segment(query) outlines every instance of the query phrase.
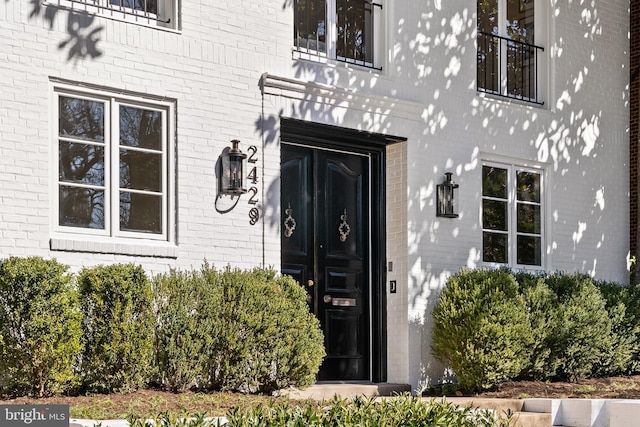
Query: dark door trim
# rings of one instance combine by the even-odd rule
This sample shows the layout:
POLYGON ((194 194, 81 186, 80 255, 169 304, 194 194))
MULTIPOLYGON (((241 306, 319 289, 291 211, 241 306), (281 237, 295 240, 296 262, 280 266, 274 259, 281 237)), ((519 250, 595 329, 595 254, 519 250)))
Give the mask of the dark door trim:
POLYGON ((371 359, 372 365, 371 369, 373 382, 387 382, 387 330, 386 307, 386 172, 386 145, 406 141, 406 138, 390 136, 328 125, 281 117, 281 140, 296 143, 325 148, 350 151, 369 155, 371 159, 371 204, 372 210, 371 235, 371 281, 372 285, 371 294, 372 305, 371 310, 372 350, 371 359))

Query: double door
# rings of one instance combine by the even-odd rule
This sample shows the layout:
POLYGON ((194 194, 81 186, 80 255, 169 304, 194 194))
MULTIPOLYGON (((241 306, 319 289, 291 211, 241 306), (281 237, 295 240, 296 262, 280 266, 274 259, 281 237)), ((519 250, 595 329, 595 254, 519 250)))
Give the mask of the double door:
POLYGON ((281 216, 282 272, 292 276, 307 289, 309 309, 318 317, 325 336, 326 357, 320 369, 317 380, 371 380, 371 217, 370 180, 371 160, 368 155, 283 143, 281 154, 281 216))

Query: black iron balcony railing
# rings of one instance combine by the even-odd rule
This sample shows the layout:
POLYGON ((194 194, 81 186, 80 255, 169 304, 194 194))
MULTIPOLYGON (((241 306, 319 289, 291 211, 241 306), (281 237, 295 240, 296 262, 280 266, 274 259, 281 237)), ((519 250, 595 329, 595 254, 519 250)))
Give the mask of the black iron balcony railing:
POLYGON ((326 5, 325 0, 297 0, 295 7, 295 16, 294 41, 297 51, 312 56, 335 59, 335 60, 374 69, 381 70, 374 58, 374 40, 377 36, 376 32, 374 15, 382 9, 383 5, 370 0, 360 0, 356 1, 344 0, 336 0, 335 5, 335 12, 328 14, 335 17, 325 23, 326 5), (327 26, 336 30, 336 39, 332 44, 327 41, 327 26))
POLYGON ((478 91, 513 99, 521 100, 541 105, 543 104, 539 92, 539 80, 540 74, 538 70, 539 61, 537 55, 545 49, 542 47, 489 33, 478 32, 478 42, 477 87, 478 91))
POLYGON ((158 0, 47 0, 47 3, 54 4, 58 6, 91 13, 97 13, 108 14, 112 16, 121 15, 125 17, 138 18, 146 20, 150 23, 157 22, 167 24, 171 23, 171 18, 165 18, 158 15, 158 0))

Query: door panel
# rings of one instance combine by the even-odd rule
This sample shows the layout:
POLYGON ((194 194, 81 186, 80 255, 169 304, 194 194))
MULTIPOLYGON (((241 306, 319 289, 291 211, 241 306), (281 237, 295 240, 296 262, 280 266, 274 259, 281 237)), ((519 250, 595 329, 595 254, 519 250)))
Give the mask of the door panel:
POLYGON ((320 321, 324 332, 327 355, 318 375, 318 380, 357 380, 370 379, 370 301, 369 244, 370 238, 369 215, 369 157, 284 144, 282 148, 282 187, 281 201, 282 217, 282 271, 293 276, 307 288, 309 305, 320 321))

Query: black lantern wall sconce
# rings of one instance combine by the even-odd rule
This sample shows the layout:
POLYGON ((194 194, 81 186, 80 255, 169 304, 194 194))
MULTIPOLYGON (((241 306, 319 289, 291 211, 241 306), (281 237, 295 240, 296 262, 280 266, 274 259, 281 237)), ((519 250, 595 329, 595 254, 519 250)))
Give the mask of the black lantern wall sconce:
POLYGON ((452 172, 445 172, 445 181, 441 184, 437 184, 437 195, 436 206, 437 210, 436 214, 438 217, 455 218, 459 216, 456 212, 456 194, 455 190, 459 188, 459 185, 452 181, 452 172))
POLYGON ((231 148, 220 156, 221 163, 220 164, 220 194, 231 195, 231 196, 244 194, 248 191, 244 186, 244 172, 243 174, 244 162, 247 156, 247 155, 242 152, 239 147, 240 140, 231 140, 231 148))

